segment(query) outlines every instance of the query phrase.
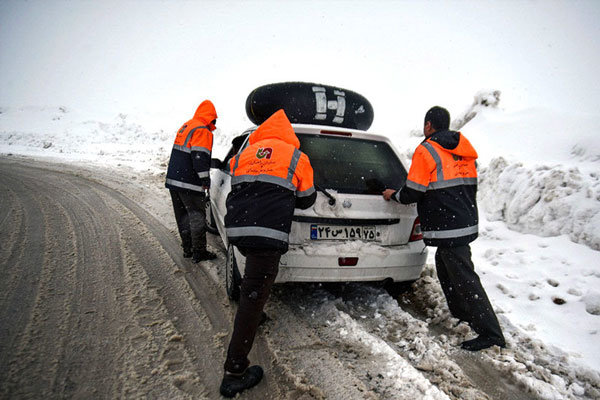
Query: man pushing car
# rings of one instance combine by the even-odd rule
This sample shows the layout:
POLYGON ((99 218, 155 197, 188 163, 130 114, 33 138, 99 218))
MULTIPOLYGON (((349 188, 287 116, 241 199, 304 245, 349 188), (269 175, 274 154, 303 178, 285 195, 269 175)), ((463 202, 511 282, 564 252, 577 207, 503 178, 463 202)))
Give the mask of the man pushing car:
POLYGON ((476 151, 467 139, 459 132, 449 130, 450 114, 445 108, 435 106, 428 110, 424 119, 424 139, 415 151, 405 185, 398 190, 387 189, 382 193, 385 200, 394 200, 404 204, 417 203, 425 245, 437 247, 435 258, 437 274, 450 311, 455 318, 468 323, 479 336, 463 342, 461 346, 464 350, 477 351, 494 346, 505 347, 506 343, 498 320, 471 259, 471 250, 469 244, 478 237, 478 214, 476 198, 477 186, 476 151))
POLYGON ((263 370, 259 365, 250 366, 248 358, 264 308, 277 274, 281 255, 287 252, 294 208, 306 209, 315 203, 316 195, 313 180, 313 170, 307 155, 299 151, 300 143, 284 111, 280 109, 260 125, 249 137, 249 146, 230 160, 232 190, 227 197, 225 223, 227 240, 237 247, 246 258, 246 264, 241 286, 241 295, 224 368, 224 375, 220 388, 221 395, 231 397, 259 383, 263 375, 263 370))

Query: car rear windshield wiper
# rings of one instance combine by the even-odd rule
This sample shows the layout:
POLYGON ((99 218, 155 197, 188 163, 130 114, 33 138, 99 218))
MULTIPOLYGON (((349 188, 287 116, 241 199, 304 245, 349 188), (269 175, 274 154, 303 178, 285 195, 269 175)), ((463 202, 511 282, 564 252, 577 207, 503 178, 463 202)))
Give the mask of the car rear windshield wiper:
POLYGON ((317 190, 321 192, 327 197, 329 198, 328 204, 332 206, 335 205, 336 201, 336 199, 328 192, 324 189, 318 185, 314 185, 316 189, 317 190))

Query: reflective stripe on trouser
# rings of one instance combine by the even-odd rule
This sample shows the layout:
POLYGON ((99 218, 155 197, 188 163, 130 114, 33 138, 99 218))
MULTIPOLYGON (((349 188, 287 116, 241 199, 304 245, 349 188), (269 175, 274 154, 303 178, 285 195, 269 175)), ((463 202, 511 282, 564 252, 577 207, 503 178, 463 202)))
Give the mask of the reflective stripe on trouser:
POLYGON ((435 256, 437 274, 451 313, 457 319, 468 322, 476 333, 493 338, 504 340, 503 334, 494 311, 472 263, 470 247, 468 245, 455 247, 438 247, 435 256))
POLYGON ((204 192, 204 188, 201 186, 187 183, 179 181, 172 179, 166 179, 166 183, 170 185, 184 189, 200 192, 204 192))

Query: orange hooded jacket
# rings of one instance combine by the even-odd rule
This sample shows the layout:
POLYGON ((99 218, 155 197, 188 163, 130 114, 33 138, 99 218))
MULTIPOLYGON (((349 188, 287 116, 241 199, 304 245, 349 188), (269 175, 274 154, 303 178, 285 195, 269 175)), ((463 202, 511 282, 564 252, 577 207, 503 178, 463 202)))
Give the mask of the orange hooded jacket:
POLYGON ((446 130, 436 132, 423 141, 415 150, 405 186, 394 194, 394 199, 405 204, 417 202, 417 206, 425 243, 434 246, 455 246, 466 245, 478 236, 478 221, 476 197, 477 185, 477 172, 476 165, 477 153, 469 141, 459 132, 446 130))
POLYGON ((288 245, 288 240, 294 208, 308 208, 314 203, 316 196, 313 180, 313 170, 307 155, 299 151, 300 143, 288 119, 283 110, 279 110, 256 129, 249 137, 249 146, 231 160, 232 188, 227 200, 227 212, 225 224, 229 241, 241 247, 275 248, 286 252, 288 245))
POLYGON ((198 107, 192 119, 183 124, 176 134, 167 172, 166 187, 173 190, 182 190, 196 192, 204 192, 204 187, 210 187, 210 179, 209 175, 213 141, 212 131, 217 128, 213 123, 218 117, 213 103, 209 100, 205 100, 198 107))

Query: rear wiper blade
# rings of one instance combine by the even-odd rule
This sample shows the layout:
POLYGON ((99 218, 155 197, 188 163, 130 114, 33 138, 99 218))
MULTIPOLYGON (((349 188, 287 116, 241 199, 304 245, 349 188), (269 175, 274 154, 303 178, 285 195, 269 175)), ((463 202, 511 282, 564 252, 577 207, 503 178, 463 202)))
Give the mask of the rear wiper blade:
POLYGON ((324 189, 318 185, 314 185, 316 189, 317 190, 321 192, 327 197, 329 198, 328 204, 332 206, 335 205, 336 201, 336 199, 328 192, 324 189))

